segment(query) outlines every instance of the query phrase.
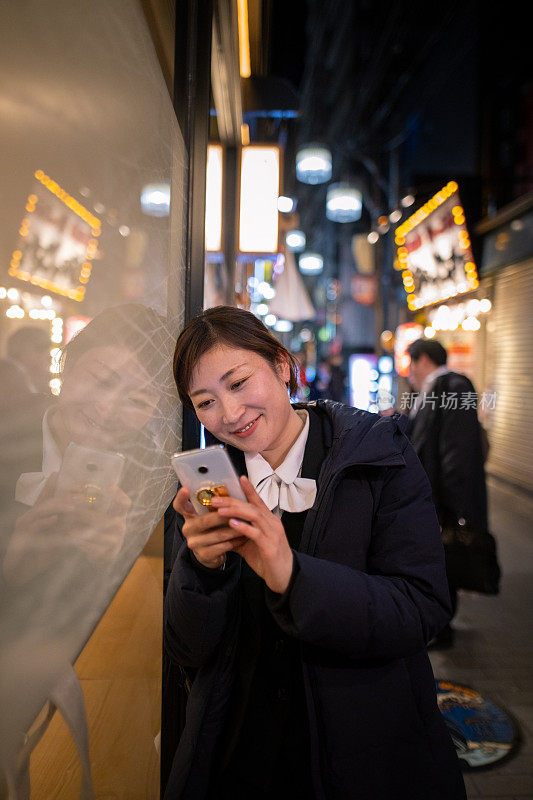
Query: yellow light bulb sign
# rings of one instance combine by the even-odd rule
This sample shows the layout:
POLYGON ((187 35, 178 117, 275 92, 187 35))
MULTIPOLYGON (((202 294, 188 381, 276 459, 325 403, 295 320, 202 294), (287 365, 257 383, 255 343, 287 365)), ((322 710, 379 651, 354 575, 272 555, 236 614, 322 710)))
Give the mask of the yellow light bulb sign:
POLYGON ((8 272, 11 276, 79 302, 83 301, 92 268, 91 262, 98 256, 98 238, 101 233, 101 221, 67 192, 55 181, 40 169, 33 174, 36 180, 35 189, 29 194, 25 206, 26 213, 20 224, 18 245, 12 254, 8 272))
POLYGON ((457 182, 451 181, 437 193, 395 230, 395 241, 397 248, 395 268, 401 271, 408 307, 413 311, 466 293, 479 286, 477 271, 473 256, 463 207, 460 202, 457 182))

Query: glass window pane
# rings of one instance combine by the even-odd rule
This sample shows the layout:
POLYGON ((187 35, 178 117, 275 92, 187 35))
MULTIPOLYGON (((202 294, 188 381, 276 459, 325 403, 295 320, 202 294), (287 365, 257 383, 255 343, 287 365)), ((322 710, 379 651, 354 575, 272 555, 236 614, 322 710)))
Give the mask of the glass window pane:
MULTIPOLYGON (((140 592, 145 585, 147 604, 132 604, 131 636, 148 605, 160 616, 160 582, 150 553, 135 563, 171 499, 176 483, 169 457, 178 447, 179 415, 171 368, 173 347, 182 316, 184 145, 140 2, 136 0, 56 0, 52 3, 27 0, 2 5, 0 16, 0 195, 3 201, 0 228, 0 490, 1 494, 0 571, 0 761, 13 765, 25 735, 69 664, 77 660, 82 679, 99 677, 87 667, 86 644, 127 575, 140 592)), ((124 720, 107 718, 109 743, 124 755, 124 776, 135 769, 135 755, 118 745, 126 730, 152 744, 158 729, 152 706, 139 713, 147 698, 132 690, 130 709, 123 703, 124 720), (150 720, 150 730, 131 731, 131 718, 150 720)), ((109 627, 98 631, 103 651, 116 631, 109 627)), ((85 684, 89 718, 99 702, 85 684)), ((104 708, 113 708, 112 695, 119 685, 110 683, 104 708)), ((124 684, 136 674, 122 661, 124 684)), ((143 783, 132 797, 151 797, 143 783)), ((160 669, 157 663, 150 674, 159 686, 160 669)), ((98 764, 94 765, 95 781, 103 777, 98 764)))

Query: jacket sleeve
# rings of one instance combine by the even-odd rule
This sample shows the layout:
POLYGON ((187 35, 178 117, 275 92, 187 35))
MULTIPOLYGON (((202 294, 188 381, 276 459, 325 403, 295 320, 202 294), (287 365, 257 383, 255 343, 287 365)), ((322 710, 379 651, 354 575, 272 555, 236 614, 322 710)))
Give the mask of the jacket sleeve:
POLYGON ((267 603, 278 624, 289 634, 303 641, 355 659, 403 657, 422 650, 450 618, 451 613, 441 538, 428 479, 411 446, 407 445, 403 452, 407 467, 387 467, 374 518, 370 547, 367 556, 367 570, 363 571, 304 554, 295 553, 295 568, 287 592, 280 596, 267 590, 267 603))
POLYGON ((185 667, 198 668, 208 661, 221 640, 229 615, 235 613, 236 589, 240 574, 240 557, 234 553, 228 553, 225 571, 210 570, 197 563, 181 534, 178 520, 176 535, 182 539, 169 580, 165 598, 163 634, 164 645, 171 661, 185 667))
MULTIPOLYGON (((461 517, 474 527, 486 527, 486 514, 478 521, 477 503, 473 504, 472 498, 480 481, 484 481, 483 473, 483 462, 480 427, 475 407, 462 407, 460 402, 457 408, 441 408, 438 412, 440 416, 439 424, 438 457, 439 468, 436 495, 438 499, 438 508, 442 507, 447 517, 456 523, 461 517)), ((460 397, 466 393, 474 395, 476 391, 468 379, 457 376, 452 387, 460 397)))

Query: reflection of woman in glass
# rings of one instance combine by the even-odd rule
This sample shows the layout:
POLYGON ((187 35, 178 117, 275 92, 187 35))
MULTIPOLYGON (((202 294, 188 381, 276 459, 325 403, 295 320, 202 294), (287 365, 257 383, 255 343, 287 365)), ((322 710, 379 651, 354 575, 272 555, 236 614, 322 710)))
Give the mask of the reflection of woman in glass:
MULTIPOLYGON (((154 439, 155 426, 164 424, 162 417, 154 414, 158 404, 169 397, 169 386, 164 383, 164 353, 168 351, 169 336, 160 317, 153 310, 139 306, 123 306, 105 311, 97 317, 68 344, 64 351, 61 394, 56 402, 47 408, 43 418, 41 443, 34 442, 34 464, 37 470, 23 472, 16 483, 15 498, 21 510, 24 505, 32 508, 19 516, 4 559, 4 574, 14 583, 23 583, 56 561, 60 553, 76 547, 95 563, 106 564, 125 547, 126 522, 130 531, 134 522, 140 536, 149 534, 150 530, 138 531, 140 518, 147 520, 153 504, 148 502, 149 486, 153 490, 156 473, 165 481, 161 471, 169 472, 167 464, 163 467, 160 441, 154 439), (62 485, 69 490, 58 493, 58 477, 65 452, 71 443, 91 448, 97 459, 118 451, 123 454, 125 465, 121 478, 109 486, 100 487, 105 498, 100 507, 87 492, 87 486, 76 483, 75 477, 63 476, 62 485)), ((73 456, 82 459, 85 451, 78 448, 73 456)), ((167 357, 167 374, 171 374, 167 357)))
POLYGON ((442 546, 428 481, 402 430, 399 416, 383 418, 329 401, 291 405, 287 388, 294 394, 296 383, 292 356, 251 313, 219 306, 191 320, 178 337, 173 368, 180 396, 214 437, 225 443, 238 470, 248 503, 217 497, 216 512, 197 517, 184 487, 177 494, 176 556, 166 595, 165 641, 168 654, 190 683, 186 722, 165 794, 167 800, 305 798, 344 800, 465 800, 465 793, 456 755, 437 704, 433 677, 425 647, 450 615, 442 546))
POLYGON ((123 306, 107 310, 92 320, 65 348, 61 393, 56 401, 31 394, 16 407, 11 404, 9 420, 2 420, 2 461, 9 466, 10 488, 4 476, 0 576, 0 766, 13 771, 18 763, 24 735, 47 699, 60 697, 67 719, 77 718, 72 708, 72 671, 67 668, 77 657, 170 500, 175 483, 170 466, 170 454, 175 448, 175 390, 172 386, 171 359, 171 337, 165 322, 153 310, 139 306, 123 306), (106 484, 101 478, 112 473, 99 471, 99 465, 112 463, 122 468, 106 484))

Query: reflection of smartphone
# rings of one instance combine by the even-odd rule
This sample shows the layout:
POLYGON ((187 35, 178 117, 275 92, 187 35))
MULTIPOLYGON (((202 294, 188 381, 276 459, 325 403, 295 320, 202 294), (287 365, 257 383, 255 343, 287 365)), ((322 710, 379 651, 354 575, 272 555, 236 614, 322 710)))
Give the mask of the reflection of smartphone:
POLYGON ((83 485, 88 503, 101 511, 108 511, 111 499, 109 490, 118 484, 121 476, 125 461, 124 456, 118 453, 107 452, 76 444, 71 441, 65 452, 58 477, 56 493, 68 491, 72 487, 76 485, 83 485))
POLYGON ((172 458, 172 464, 181 484, 189 490, 192 504, 199 515, 216 510, 210 506, 210 502, 214 497, 228 496, 247 501, 240 485, 239 479, 227 452, 223 445, 216 445, 202 449, 197 449, 174 454, 172 458))

